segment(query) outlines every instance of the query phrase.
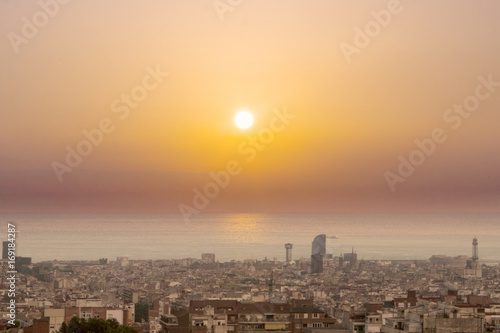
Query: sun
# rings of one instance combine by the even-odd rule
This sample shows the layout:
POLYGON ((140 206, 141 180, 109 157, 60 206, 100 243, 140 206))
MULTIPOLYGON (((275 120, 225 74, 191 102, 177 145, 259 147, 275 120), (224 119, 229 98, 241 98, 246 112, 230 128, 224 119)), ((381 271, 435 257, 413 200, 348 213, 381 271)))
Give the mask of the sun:
POLYGON ((238 128, 242 129, 246 129, 252 126, 252 125, 254 121, 253 116, 250 112, 246 111, 241 111, 236 114, 235 118, 235 122, 238 128))

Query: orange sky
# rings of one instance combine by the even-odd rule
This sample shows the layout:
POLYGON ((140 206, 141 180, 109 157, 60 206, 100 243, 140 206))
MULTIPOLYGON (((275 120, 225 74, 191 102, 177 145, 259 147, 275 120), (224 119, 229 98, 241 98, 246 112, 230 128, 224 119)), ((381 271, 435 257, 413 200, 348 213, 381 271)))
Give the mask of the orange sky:
POLYGON ((207 173, 224 170, 229 161, 238 161, 241 171, 202 211, 274 212, 299 211, 500 211, 500 86, 481 86, 480 92, 489 94, 468 117, 444 119, 447 110, 475 95, 481 77, 500 83, 500 46, 499 1, 485 1, 357 1, 243 0, 143 1, 68 1, 0 1, 0 75, 0 211, 178 211, 179 204, 193 205, 194 188, 201 189, 212 180, 207 173), (398 176, 399 156, 407 158, 417 147, 414 141, 428 139, 435 128, 442 129, 447 139, 408 176, 391 188, 386 179, 386 171, 398 176), (86 138, 81 131, 98 128, 103 120, 112 128, 72 172, 56 176, 54 162, 66 165, 66 146, 74 148, 86 138), (269 127, 277 109, 296 116, 260 150, 250 162, 237 148, 269 127), (370 25, 380 30, 371 32, 370 43, 346 57, 340 45, 356 46, 356 26, 363 31, 370 25), (234 126, 233 118, 239 109, 249 109, 257 120, 251 130, 241 131, 234 126), (143 90, 147 96, 127 111, 121 96, 143 90), (382 26, 374 20, 387 12, 391 20, 382 26), (218 14, 213 4, 236 3, 218 14), (28 25, 39 23, 35 33, 28 25))

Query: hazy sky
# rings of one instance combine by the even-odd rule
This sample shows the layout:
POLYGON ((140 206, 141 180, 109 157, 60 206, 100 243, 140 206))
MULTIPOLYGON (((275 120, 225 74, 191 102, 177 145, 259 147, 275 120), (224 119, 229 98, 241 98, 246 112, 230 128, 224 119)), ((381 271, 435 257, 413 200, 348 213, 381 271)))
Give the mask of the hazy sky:
POLYGON ((0 129, 0 211, 178 211, 179 204, 193 205, 194 188, 201 190, 213 179, 207 173, 224 170, 230 160, 238 163, 239 173, 199 211, 278 212, 293 211, 500 211, 500 23, 500 2, 495 0, 475 1, 385 0, 381 1, 301 0, 255 0, 61 1, 49 0, 31 1, 0 0, 0 129), (243 108, 254 113, 255 126, 245 131, 236 128, 232 117, 243 108), (86 152, 79 162, 73 155, 73 167, 67 164, 67 148, 86 152), (100 127, 109 133, 95 134, 91 149, 84 133, 100 127), (276 109, 294 115, 294 119, 276 120, 276 109), (413 151, 418 148, 415 139, 427 143, 428 154, 413 151), (417 164, 412 172, 400 166, 401 158, 417 164), (428 143, 435 128, 441 143, 428 143), (280 131, 264 130, 277 123, 280 131))

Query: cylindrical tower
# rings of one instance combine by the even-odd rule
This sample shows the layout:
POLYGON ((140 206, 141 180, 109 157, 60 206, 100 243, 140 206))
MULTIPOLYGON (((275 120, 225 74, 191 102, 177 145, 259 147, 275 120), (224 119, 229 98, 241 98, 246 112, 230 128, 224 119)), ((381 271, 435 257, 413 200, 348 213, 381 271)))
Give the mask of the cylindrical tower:
POLYGON ((472 260, 474 261, 478 261, 478 241, 476 237, 474 237, 472 244, 473 245, 472 256, 472 260))
POLYGON ((289 243, 287 243, 286 245, 285 243, 286 253, 286 262, 289 263, 292 261, 292 252, 293 244, 289 243))

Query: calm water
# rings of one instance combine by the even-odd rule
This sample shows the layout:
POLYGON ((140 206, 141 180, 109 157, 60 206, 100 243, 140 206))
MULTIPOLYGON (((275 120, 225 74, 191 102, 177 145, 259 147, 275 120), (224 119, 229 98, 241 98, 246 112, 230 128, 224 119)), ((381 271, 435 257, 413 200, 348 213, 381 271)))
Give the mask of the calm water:
POLYGON ((216 253, 216 260, 222 261, 251 258, 262 259, 266 257, 284 260, 285 252, 284 243, 293 243, 293 259, 310 256, 312 239, 318 234, 336 235, 339 239, 327 239, 327 253, 338 255, 342 252, 350 252, 353 246, 359 258, 372 259, 428 259, 432 254, 461 255, 471 255, 472 239, 476 235, 478 239, 480 260, 500 260, 500 214, 462 214, 458 215, 442 214, 203 214, 186 224, 179 214, 18 214, 0 213, 0 238, 5 241, 8 221, 14 222, 19 232, 17 240, 18 255, 32 257, 35 262, 46 260, 95 259, 106 257, 113 261, 119 256, 126 256, 132 259, 166 259, 191 257, 200 258, 202 252, 216 253))

